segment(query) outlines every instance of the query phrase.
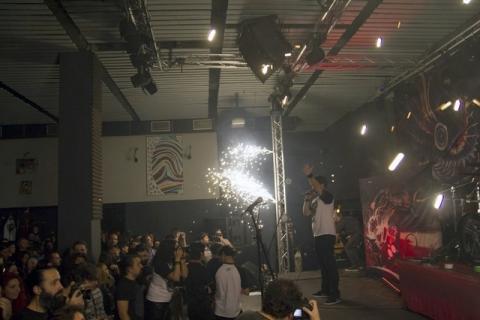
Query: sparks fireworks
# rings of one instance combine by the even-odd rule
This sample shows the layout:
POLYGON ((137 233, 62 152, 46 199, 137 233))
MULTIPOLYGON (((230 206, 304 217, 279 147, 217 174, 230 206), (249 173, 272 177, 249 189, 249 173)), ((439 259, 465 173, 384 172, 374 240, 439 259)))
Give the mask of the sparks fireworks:
POLYGON ((206 176, 210 187, 208 191, 213 195, 217 195, 215 190, 219 190, 219 205, 228 207, 231 213, 244 210, 247 206, 259 197, 263 198, 264 202, 260 207, 265 207, 274 201, 273 197, 266 189, 263 184, 255 177, 268 157, 272 152, 266 148, 250 145, 240 144, 235 147, 229 147, 222 155, 220 162, 220 166, 217 170, 209 168, 206 176))

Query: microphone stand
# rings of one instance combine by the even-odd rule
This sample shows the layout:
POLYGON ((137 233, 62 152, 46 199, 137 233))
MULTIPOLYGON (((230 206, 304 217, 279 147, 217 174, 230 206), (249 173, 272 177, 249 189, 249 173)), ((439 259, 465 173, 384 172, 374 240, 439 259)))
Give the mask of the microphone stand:
POLYGON ((256 219, 253 209, 247 209, 244 213, 249 213, 255 230, 255 237, 257 249, 258 269, 258 279, 260 287, 261 296, 261 300, 263 303, 264 285, 264 278, 262 270, 262 253, 269 272, 272 279, 276 278, 271 265, 262 237, 261 230, 258 224, 258 220, 259 212, 256 219))

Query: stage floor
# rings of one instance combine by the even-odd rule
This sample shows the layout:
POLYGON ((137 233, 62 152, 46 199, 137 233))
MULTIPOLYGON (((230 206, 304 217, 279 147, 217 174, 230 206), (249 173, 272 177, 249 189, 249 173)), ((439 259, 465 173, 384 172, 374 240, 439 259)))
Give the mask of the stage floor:
MULTIPOLYGON (((346 320, 357 320, 361 319, 382 320, 386 319, 391 320, 412 320, 427 319, 419 315, 405 310, 400 296, 391 289, 385 286, 380 280, 369 278, 357 273, 351 273, 340 271, 340 287, 343 303, 332 306, 322 306, 322 299, 316 299, 319 303, 321 320, 335 320, 339 319, 346 320)), ((296 281, 302 291, 306 297, 311 298, 310 294, 317 291, 320 286, 320 273, 313 271, 308 271, 300 273, 289 273, 284 277, 296 281)), ((243 310, 260 310, 260 296, 243 297, 242 306, 243 310)))

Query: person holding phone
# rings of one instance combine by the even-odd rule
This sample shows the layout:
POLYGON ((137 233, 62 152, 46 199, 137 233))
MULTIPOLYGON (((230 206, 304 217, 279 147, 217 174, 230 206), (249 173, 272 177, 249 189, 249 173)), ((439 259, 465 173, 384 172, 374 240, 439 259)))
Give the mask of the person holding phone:
POLYGON ((284 320, 301 319, 320 320, 320 316, 317 304, 315 300, 306 301, 298 287, 293 281, 284 279, 276 279, 268 284, 265 290, 261 311, 248 311, 244 312, 237 317, 236 320, 284 320))

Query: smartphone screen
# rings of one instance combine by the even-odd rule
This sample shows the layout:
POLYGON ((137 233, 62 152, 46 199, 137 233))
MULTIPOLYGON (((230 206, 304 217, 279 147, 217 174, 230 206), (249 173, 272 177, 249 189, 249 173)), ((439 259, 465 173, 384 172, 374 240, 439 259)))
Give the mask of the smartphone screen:
POLYGON ((294 314, 293 313, 294 318, 301 318, 302 316, 302 309, 295 309, 294 314))

